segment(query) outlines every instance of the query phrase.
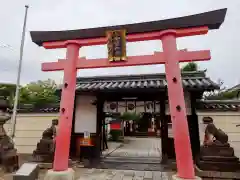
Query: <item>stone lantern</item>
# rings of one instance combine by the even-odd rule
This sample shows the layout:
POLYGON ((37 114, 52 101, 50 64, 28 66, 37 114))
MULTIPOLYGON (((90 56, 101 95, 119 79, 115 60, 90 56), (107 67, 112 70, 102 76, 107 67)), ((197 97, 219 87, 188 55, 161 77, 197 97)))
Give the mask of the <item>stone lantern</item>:
POLYGON ((4 170, 8 172, 13 172, 13 171, 18 169, 18 160, 17 151, 14 147, 14 144, 12 140, 7 134, 3 126, 11 117, 10 113, 9 112, 9 104, 5 97, 4 96, 0 96, 0 162, 4 170))

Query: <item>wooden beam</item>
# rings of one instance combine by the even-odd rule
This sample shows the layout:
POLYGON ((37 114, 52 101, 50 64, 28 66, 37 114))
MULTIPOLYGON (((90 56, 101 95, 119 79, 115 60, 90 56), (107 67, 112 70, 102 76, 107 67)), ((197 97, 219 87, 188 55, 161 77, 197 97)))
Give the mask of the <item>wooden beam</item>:
MULTIPOLYGON (((77 69, 87 69, 100 68, 113 67, 134 66, 145 65, 164 64, 165 62, 164 52, 155 52, 154 55, 134 56, 130 56, 126 61, 110 62, 107 58, 97 59, 92 59, 80 58, 77 62, 77 69)), ((181 62, 202 61, 211 59, 210 52, 209 50, 205 50, 201 51, 178 51, 178 61, 181 62)), ((63 58, 57 62, 54 62, 42 63, 42 71, 56 71, 63 70, 66 62, 63 58)))
MULTIPOLYGON (((67 44, 72 43, 77 44, 80 46, 85 46, 102 45, 107 43, 107 39, 106 37, 102 38, 103 37, 99 38, 89 39, 69 40, 65 41, 47 42, 43 43, 43 47, 47 49, 66 48, 67 44)), ((133 34, 127 35, 126 38, 127 42, 145 41, 152 40, 160 40, 162 34, 166 32, 164 31, 160 31, 156 32, 152 32, 133 34)), ((208 32, 208 27, 197 27, 193 28, 181 29, 172 30, 176 32, 176 36, 179 37, 191 36, 207 34, 208 32)))

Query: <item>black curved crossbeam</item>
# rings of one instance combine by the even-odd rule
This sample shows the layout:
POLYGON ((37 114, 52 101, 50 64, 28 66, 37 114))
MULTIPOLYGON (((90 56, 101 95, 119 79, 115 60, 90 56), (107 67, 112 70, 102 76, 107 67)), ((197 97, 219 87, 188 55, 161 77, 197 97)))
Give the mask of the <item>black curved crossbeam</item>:
POLYGON ((40 46, 45 42, 63 41, 67 40, 84 39, 93 38, 106 37, 106 30, 112 30, 125 29, 127 33, 125 34, 134 34, 148 32, 154 32, 169 29, 181 29, 195 27, 199 27, 206 26, 210 29, 218 29, 224 21, 226 15, 227 9, 221 9, 193 15, 176 18, 163 20, 131 24, 103 27, 84 29, 75 30, 57 31, 30 31, 31 37, 33 42, 40 46))

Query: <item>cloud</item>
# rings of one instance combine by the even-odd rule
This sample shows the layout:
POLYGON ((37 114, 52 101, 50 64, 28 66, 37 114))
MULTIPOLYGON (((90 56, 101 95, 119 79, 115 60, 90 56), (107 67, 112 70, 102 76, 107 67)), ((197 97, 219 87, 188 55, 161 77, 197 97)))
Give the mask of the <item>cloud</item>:
MULTIPOLYGON (((0 81, 15 82, 17 73, 17 66, 19 58, 19 51, 24 13, 24 4, 30 4, 27 25, 27 31, 24 52, 23 66, 21 79, 21 83, 26 83, 40 79, 52 78, 61 83, 63 72, 50 72, 52 73, 41 72, 41 63, 46 62, 55 61, 59 58, 64 58, 65 54, 65 50, 46 50, 32 43, 29 34, 29 30, 57 30, 86 28, 103 26, 157 20, 199 13, 220 8, 229 8, 225 22, 219 30, 211 32, 206 36, 203 36, 178 39, 178 49, 188 48, 189 50, 202 49, 211 49, 212 60, 208 62, 200 62, 201 69, 208 69, 208 74, 212 79, 216 80, 220 78, 224 80, 224 84, 230 86, 240 82, 239 60, 238 45, 240 38, 237 34, 240 27, 240 16, 238 10, 240 6, 240 0, 234 0, 229 1, 221 0, 216 1, 210 0, 196 1, 186 0, 169 0, 166 2, 155 0, 148 1, 144 0, 121 0, 123 1, 95 0, 82 1, 74 0, 53 0, 49 1, 45 0, 23 0, 19 1, 9 0, 1 3, 0 10, 0 19, 2 26, 0 30, 1 37, 0 44, 9 44, 14 49, 4 48, 0 48, 0 61, 1 65, 0 70, 1 74, 0 81)), ((165 68, 161 65, 146 67, 147 66, 138 67, 114 68, 109 69, 81 70, 78 74, 82 76, 114 74, 129 74, 159 72, 163 72, 165 68)), ((158 41, 149 41, 151 42, 128 43, 128 55, 150 54, 157 50, 161 50, 161 43, 158 41)), ((85 47, 81 49, 80 56, 85 56, 88 58, 97 58, 106 57, 106 46, 97 46, 95 47, 85 47)))

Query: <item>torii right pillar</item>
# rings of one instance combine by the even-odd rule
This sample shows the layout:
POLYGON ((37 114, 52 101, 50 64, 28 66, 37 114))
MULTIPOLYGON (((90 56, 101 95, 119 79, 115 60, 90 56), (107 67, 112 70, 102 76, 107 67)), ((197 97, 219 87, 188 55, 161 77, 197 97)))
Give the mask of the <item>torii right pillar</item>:
POLYGON ((176 40, 176 31, 172 30, 168 30, 163 32, 161 36, 163 51, 165 59, 165 66, 166 76, 168 87, 168 95, 170 112, 171 116, 172 124, 174 139, 176 158, 178 173, 174 178, 179 179, 177 178, 188 179, 196 179, 194 171, 194 165, 193 161, 190 141, 189 132, 187 121, 185 103, 181 77, 181 70, 179 66, 179 60, 177 47, 176 40))

